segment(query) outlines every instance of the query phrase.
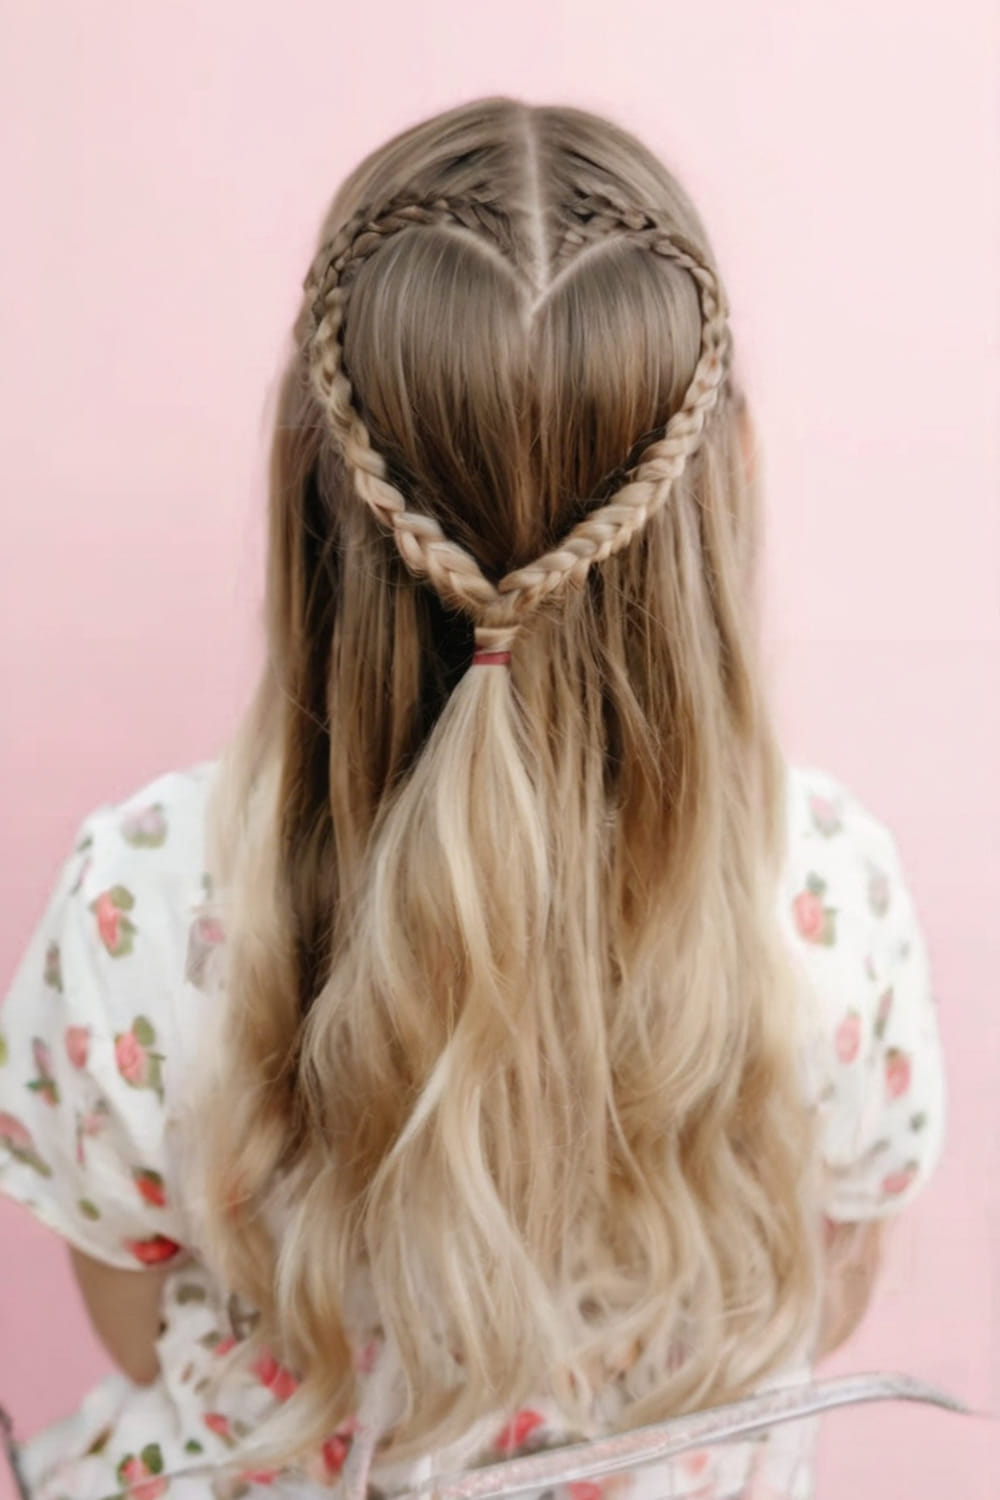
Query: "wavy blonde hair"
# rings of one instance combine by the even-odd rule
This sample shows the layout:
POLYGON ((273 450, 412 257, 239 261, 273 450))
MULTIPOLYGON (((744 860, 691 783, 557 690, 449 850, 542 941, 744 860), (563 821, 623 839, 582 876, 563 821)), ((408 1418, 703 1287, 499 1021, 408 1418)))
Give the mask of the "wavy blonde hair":
POLYGON ((797 1046, 797 983, 776 916, 777 882, 785 852, 783 769, 761 687, 754 595, 758 503, 739 445, 743 402, 734 376, 726 297, 700 220, 673 176, 629 134, 587 112, 480 100, 408 130, 369 157, 342 186, 323 225, 280 395, 271 459, 267 671, 220 782, 215 841, 229 928, 224 1058, 201 1121, 209 1171, 208 1242, 226 1280, 260 1311, 257 1334, 304 1378, 288 1414, 291 1446, 318 1441, 354 1408, 354 1295, 364 1285, 379 1326, 398 1348, 406 1403, 385 1450, 398 1458, 426 1451, 544 1388, 579 1418, 615 1379, 625 1426, 744 1394, 813 1336, 819 1283, 812 1118, 803 1100, 797 1046), (473 652, 511 652, 509 669, 482 660, 473 652))

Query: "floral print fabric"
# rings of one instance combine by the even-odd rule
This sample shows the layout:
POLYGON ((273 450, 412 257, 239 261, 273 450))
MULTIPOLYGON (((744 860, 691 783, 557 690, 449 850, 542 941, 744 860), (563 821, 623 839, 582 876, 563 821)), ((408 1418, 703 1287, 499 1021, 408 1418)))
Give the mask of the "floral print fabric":
MULTIPOLYGON (((225 1358, 240 1334, 230 1303, 202 1265, 181 1253, 197 1243, 174 1130, 211 1004, 205 974, 225 934, 204 906, 211 889, 204 871, 205 812, 214 766, 167 775, 120 805, 104 808, 86 821, 0 1013, 0 1187, 82 1252, 127 1269, 176 1262, 166 1285, 159 1382, 141 1390, 116 1376, 94 1391, 77 1414, 31 1440, 22 1458, 37 1500, 99 1500, 128 1488, 140 1500, 193 1500, 283 1488, 283 1476, 254 1474, 220 1485, 198 1467, 228 1458, 244 1435, 294 1390, 294 1378, 271 1360, 230 1381, 225 1358)), ((935 1165, 944 1135, 944 1086, 933 989, 924 941, 892 836, 849 791, 823 772, 792 768, 788 778, 788 857, 779 896, 780 919, 804 978, 805 1083, 821 1114, 824 1159, 829 1173, 828 1218, 849 1221, 893 1215, 916 1195, 935 1165)), ((667 1471, 570 1485, 561 1500, 677 1495, 703 1499, 809 1497, 813 1423, 777 1429, 768 1440, 726 1444, 674 1460, 667 1471)), ((569 1440, 555 1413, 540 1402, 487 1425, 441 1461, 447 1470, 569 1440)), ((309 1469, 317 1492, 338 1483, 355 1438, 351 1427, 332 1435, 309 1469)), ((376 1471, 374 1481, 386 1494, 427 1476, 376 1471)), ((378 1370, 380 1350, 370 1347, 357 1352, 363 1381, 378 1370)))

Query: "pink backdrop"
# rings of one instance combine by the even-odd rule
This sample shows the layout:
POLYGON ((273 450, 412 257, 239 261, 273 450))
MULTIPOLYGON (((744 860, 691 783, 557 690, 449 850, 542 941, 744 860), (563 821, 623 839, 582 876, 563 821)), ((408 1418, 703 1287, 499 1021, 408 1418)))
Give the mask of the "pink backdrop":
MULTIPOLYGON (((353 5, 305 0, 54 0, 48 6, 0 3, 0 193, 5 219, 0 420, 6 496, 0 567, 0 780, 5 858, 0 874, 0 971, 6 980, 82 814, 163 769, 214 753, 249 688, 255 665, 263 443, 274 376, 319 214, 342 172, 390 131, 432 110, 487 91, 578 103, 614 114, 661 150, 699 200, 722 259, 763 445, 771 508, 770 625, 778 699, 791 754, 838 772, 896 828, 935 957, 951 1083, 950 1139, 939 1176, 896 1237, 878 1308, 836 1367, 899 1367, 939 1380, 979 1406, 1000 1405, 1000 1328, 993 1308, 1000 1234, 996 892, 1000 889, 1000 609, 997 492, 997 223, 996 12, 991 0, 700 1, 680 7, 663 0, 512 0, 484 11, 461 0, 353 5)), ((0 1209, 0 1396, 27 1430, 65 1410, 103 1366, 68 1283, 61 1247, 6 1206, 0 1209)), ((1000 1461, 996 1427, 912 1410, 877 1409, 828 1420, 821 1497, 995 1497, 1000 1461)))

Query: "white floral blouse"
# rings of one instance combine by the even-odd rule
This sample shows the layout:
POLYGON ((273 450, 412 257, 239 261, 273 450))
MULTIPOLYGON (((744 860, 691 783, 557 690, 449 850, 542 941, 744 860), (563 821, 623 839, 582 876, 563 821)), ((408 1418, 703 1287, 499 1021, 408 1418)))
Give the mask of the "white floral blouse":
MULTIPOLYGON (((197 1260, 179 1253, 198 1242, 172 1129, 206 1017, 205 964, 224 934, 205 910, 204 812, 215 766, 165 775, 121 805, 106 807, 87 819, 0 1013, 0 1188, 84 1253, 114 1266, 135 1268, 178 1261, 166 1284, 158 1382, 142 1389, 115 1375, 97 1387, 76 1413, 22 1445, 19 1461, 36 1500, 103 1500, 127 1491, 138 1500, 207 1500, 208 1496, 305 1494, 284 1474, 248 1473, 235 1483, 210 1474, 296 1385, 291 1373, 264 1357, 249 1375, 225 1377, 225 1356, 242 1331, 228 1298, 197 1260)), ((819 1027, 808 1073, 823 1120, 824 1158, 832 1174, 827 1216, 845 1221, 888 1217, 912 1201, 938 1160, 944 1127, 944 1085, 934 998, 926 950, 892 836, 845 788, 820 770, 789 771, 789 847, 779 906, 782 922, 819 1003, 819 1027)), ((695 1450, 665 1464, 653 1481, 641 1474, 547 1488, 551 1500, 684 1496, 696 1500, 811 1496, 814 1424, 798 1422, 759 1438, 695 1450)), ((405 1489, 422 1477, 567 1442, 557 1414, 542 1401, 484 1424, 461 1446, 406 1472, 373 1469, 373 1483, 386 1495, 405 1489)), ((309 1493, 340 1483, 357 1428, 348 1422, 309 1463, 309 1493)), ((381 1349, 359 1350, 362 1392, 379 1367, 381 1349)))

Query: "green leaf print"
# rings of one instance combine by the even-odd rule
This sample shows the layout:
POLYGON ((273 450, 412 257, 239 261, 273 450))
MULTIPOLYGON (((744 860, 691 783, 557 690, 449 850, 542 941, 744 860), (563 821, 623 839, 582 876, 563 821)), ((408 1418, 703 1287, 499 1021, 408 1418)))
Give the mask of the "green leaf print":
POLYGON ((134 938, 136 931, 135 925, 126 917, 122 917, 119 929, 119 941, 115 948, 112 956, 117 957, 126 956, 132 953, 134 949, 134 938))
POLYGON ((168 827, 162 804, 157 803, 129 813, 123 820, 121 826, 121 834, 125 841, 134 848, 159 848, 167 841, 168 827))
POLYGON ((160 1474, 163 1469, 163 1461, 160 1446, 155 1443, 147 1444, 141 1451, 140 1458, 152 1474, 160 1474))
POLYGON ((58 942, 53 941, 48 944, 46 951, 43 977, 45 985, 61 993, 63 988, 60 948, 58 942))
POLYGON ((183 1305, 194 1303, 204 1303, 206 1299, 206 1293, 204 1288, 196 1283, 184 1283, 177 1287, 175 1298, 178 1304, 183 1305))
POLYGON ((58 1086, 53 1078, 41 1077, 28 1082, 26 1086, 30 1091, 39 1093, 51 1107, 59 1105, 60 1097, 58 1086))
POLYGON ((814 895, 821 899, 827 888, 827 884, 819 875, 814 872, 810 872, 807 876, 806 881, 806 888, 814 895))
POLYGON ((86 1451, 85 1456, 95 1456, 101 1453, 106 1447, 112 1435, 112 1429, 110 1426, 104 1428, 99 1431, 86 1451))
POLYGON ((162 1104, 164 1100, 164 1089, 162 1077, 162 1066, 163 1058, 161 1054, 149 1053, 147 1055, 149 1062, 147 1086, 156 1093, 162 1104))
POLYGON ((0 1066, 4 1065, 8 1062, 9 1054, 8 1044, 4 1035, 0 1032, 0 1066))
POLYGON ((910 1122, 910 1128, 915 1132, 919 1132, 925 1128, 927 1121, 927 1117, 926 1113, 921 1111, 912 1116, 910 1122))
POLYGON ((97 1221, 100 1217, 100 1211, 97 1207, 91 1200, 85 1198, 78 1201, 78 1208, 80 1213, 87 1219, 91 1221, 97 1221))
POLYGON ((111 887, 108 893, 115 907, 124 912, 130 911, 134 908, 135 900, 131 892, 125 887, 121 885, 111 887))
POLYGON ((52 1174, 52 1169, 34 1150, 12 1149, 11 1154, 23 1164, 28 1166, 45 1178, 50 1178, 52 1174))
POLYGON ((836 910, 831 908, 824 908, 825 924, 819 941, 826 946, 833 946, 836 942, 836 910))
POLYGON ((153 1025, 145 1016, 136 1016, 131 1030, 138 1041, 143 1047, 150 1047, 155 1043, 156 1035, 153 1025))
POLYGON ((194 1455, 202 1454, 204 1451, 203 1445, 197 1440, 192 1438, 187 1440, 184 1445, 184 1451, 189 1454, 194 1455))
POLYGON ((874 1029, 875 1039, 882 1040, 884 1036, 888 1020, 892 1010, 894 995, 893 989, 891 986, 880 996, 874 1029))

